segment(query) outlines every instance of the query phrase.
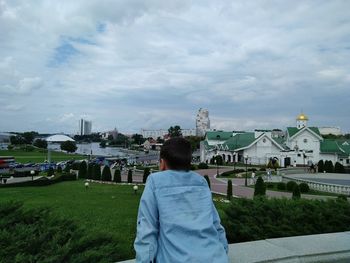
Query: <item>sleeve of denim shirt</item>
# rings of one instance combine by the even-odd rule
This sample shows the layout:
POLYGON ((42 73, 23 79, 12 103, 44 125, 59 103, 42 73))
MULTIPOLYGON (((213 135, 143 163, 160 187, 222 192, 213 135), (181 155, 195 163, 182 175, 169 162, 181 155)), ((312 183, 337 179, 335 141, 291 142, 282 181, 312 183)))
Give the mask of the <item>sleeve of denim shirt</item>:
POLYGON ((136 238, 134 243, 134 247, 136 252, 136 262, 144 262, 146 263, 155 262, 155 258, 157 253, 158 243, 158 237, 159 227, 157 203, 155 198, 153 182, 150 176, 147 181, 146 185, 141 198, 138 212, 137 229, 137 233, 136 238))
POLYGON ((216 228, 218 232, 219 236, 219 240, 222 244, 226 252, 227 254, 228 252, 228 243, 226 238, 226 234, 224 229, 220 222, 220 218, 216 209, 213 203, 212 205, 213 213, 213 217, 214 225, 216 228))

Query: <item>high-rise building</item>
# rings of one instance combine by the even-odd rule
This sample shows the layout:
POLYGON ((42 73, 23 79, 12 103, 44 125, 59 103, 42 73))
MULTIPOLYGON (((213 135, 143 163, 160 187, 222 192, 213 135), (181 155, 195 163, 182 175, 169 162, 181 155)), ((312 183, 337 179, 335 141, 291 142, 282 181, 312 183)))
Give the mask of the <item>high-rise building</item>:
POLYGON ((204 109, 200 108, 197 115, 196 120, 196 135, 199 136, 204 136, 206 132, 206 131, 210 130, 210 124, 209 115, 209 111, 206 109, 204 109))
POLYGON ((91 134, 92 126, 92 122, 90 121, 86 121, 88 120, 81 119, 79 122, 79 135, 89 135, 91 134))

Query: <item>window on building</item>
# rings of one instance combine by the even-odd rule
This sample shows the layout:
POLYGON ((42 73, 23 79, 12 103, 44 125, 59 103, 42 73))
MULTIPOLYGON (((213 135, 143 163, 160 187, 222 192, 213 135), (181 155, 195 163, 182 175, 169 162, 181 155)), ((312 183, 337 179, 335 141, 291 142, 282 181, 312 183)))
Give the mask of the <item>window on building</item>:
POLYGON ((346 162, 348 165, 350 163, 350 159, 347 159, 346 162))
POLYGON ((299 157, 301 157, 301 154, 296 155, 299 157))
POLYGON ((305 143, 309 142, 308 141, 306 138, 302 141, 305 143))

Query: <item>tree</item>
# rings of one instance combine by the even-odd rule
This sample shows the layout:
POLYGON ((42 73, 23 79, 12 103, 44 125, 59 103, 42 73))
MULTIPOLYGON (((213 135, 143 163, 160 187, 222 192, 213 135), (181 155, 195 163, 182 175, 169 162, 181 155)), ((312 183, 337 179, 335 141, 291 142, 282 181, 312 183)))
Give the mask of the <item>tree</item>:
POLYGON ((210 177, 209 179, 208 175, 204 175, 204 177, 207 182, 209 189, 211 189, 210 177))
POLYGON ((168 133, 171 138, 176 137, 182 137, 181 127, 178 125, 173 126, 175 127, 171 126, 168 130, 168 133))
POLYGON ((79 166, 79 174, 78 172, 79 178, 87 178, 87 165, 85 161, 82 161, 79 166))
POLYGON ((106 146, 106 141, 101 141, 100 143, 100 147, 103 148, 107 147, 106 146))
POLYGON ((132 171, 130 168, 128 171, 127 181, 128 183, 132 183, 133 182, 132 175, 132 171))
POLYGON ((323 173, 324 171, 324 161, 323 160, 319 160, 317 167, 318 167, 318 171, 319 173, 323 173))
POLYGON ((293 190, 292 198, 295 199, 300 199, 301 197, 300 189, 298 184, 296 184, 293 190))
POLYGON ((114 179, 113 177, 114 182, 119 183, 121 183, 121 173, 120 169, 116 169, 114 172, 114 179))
POLYGON ((102 172, 102 181, 111 181, 111 176, 110 167, 107 165, 105 165, 102 172))
POLYGON ((232 189, 232 181, 230 180, 228 180, 227 191, 227 199, 230 200, 232 199, 232 194, 233 196, 232 189))
POLYGON ((40 139, 36 139, 33 144, 35 146, 39 148, 46 149, 47 149, 48 144, 46 140, 40 139))
POLYGON ((143 183, 146 183, 147 179, 150 174, 150 167, 149 169, 148 167, 144 169, 143 179, 143 183))
POLYGON ((32 144, 33 141, 35 137, 39 135, 37 132, 32 131, 30 132, 24 132, 22 135, 22 136, 24 139, 26 144, 32 144))
POLYGON ((25 140, 22 136, 18 135, 14 136, 10 136, 10 143, 14 145, 18 145, 25 144, 25 140))
POLYGON ((266 194, 266 186, 261 176, 259 176, 256 182, 254 192, 254 196, 265 196, 266 194))
POLYGON ((95 164, 93 170, 93 179, 96 180, 101 180, 101 168, 99 164, 95 164))
POLYGON ((71 141, 64 141, 66 142, 62 142, 60 147, 61 149, 62 150, 72 153, 76 151, 77 150, 77 146, 76 146, 75 142, 71 141))
POLYGON ((132 134, 132 139, 135 144, 142 145, 140 144, 144 143, 145 140, 141 134, 134 134, 133 136, 132 134))
POLYGON ((200 149, 200 143, 203 138, 199 136, 187 136, 186 139, 190 142, 192 151, 193 152, 200 149))

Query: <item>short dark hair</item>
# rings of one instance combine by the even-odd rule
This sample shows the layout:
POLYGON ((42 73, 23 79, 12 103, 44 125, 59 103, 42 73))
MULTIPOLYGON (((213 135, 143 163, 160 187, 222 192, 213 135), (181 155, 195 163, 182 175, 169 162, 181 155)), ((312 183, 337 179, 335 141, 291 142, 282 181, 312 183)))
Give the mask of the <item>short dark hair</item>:
POLYGON ((192 154, 191 145, 189 141, 183 138, 179 137, 175 137, 165 141, 161 149, 160 154, 160 158, 166 160, 168 167, 173 170, 183 170, 187 171, 190 170, 191 166, 192 154))

